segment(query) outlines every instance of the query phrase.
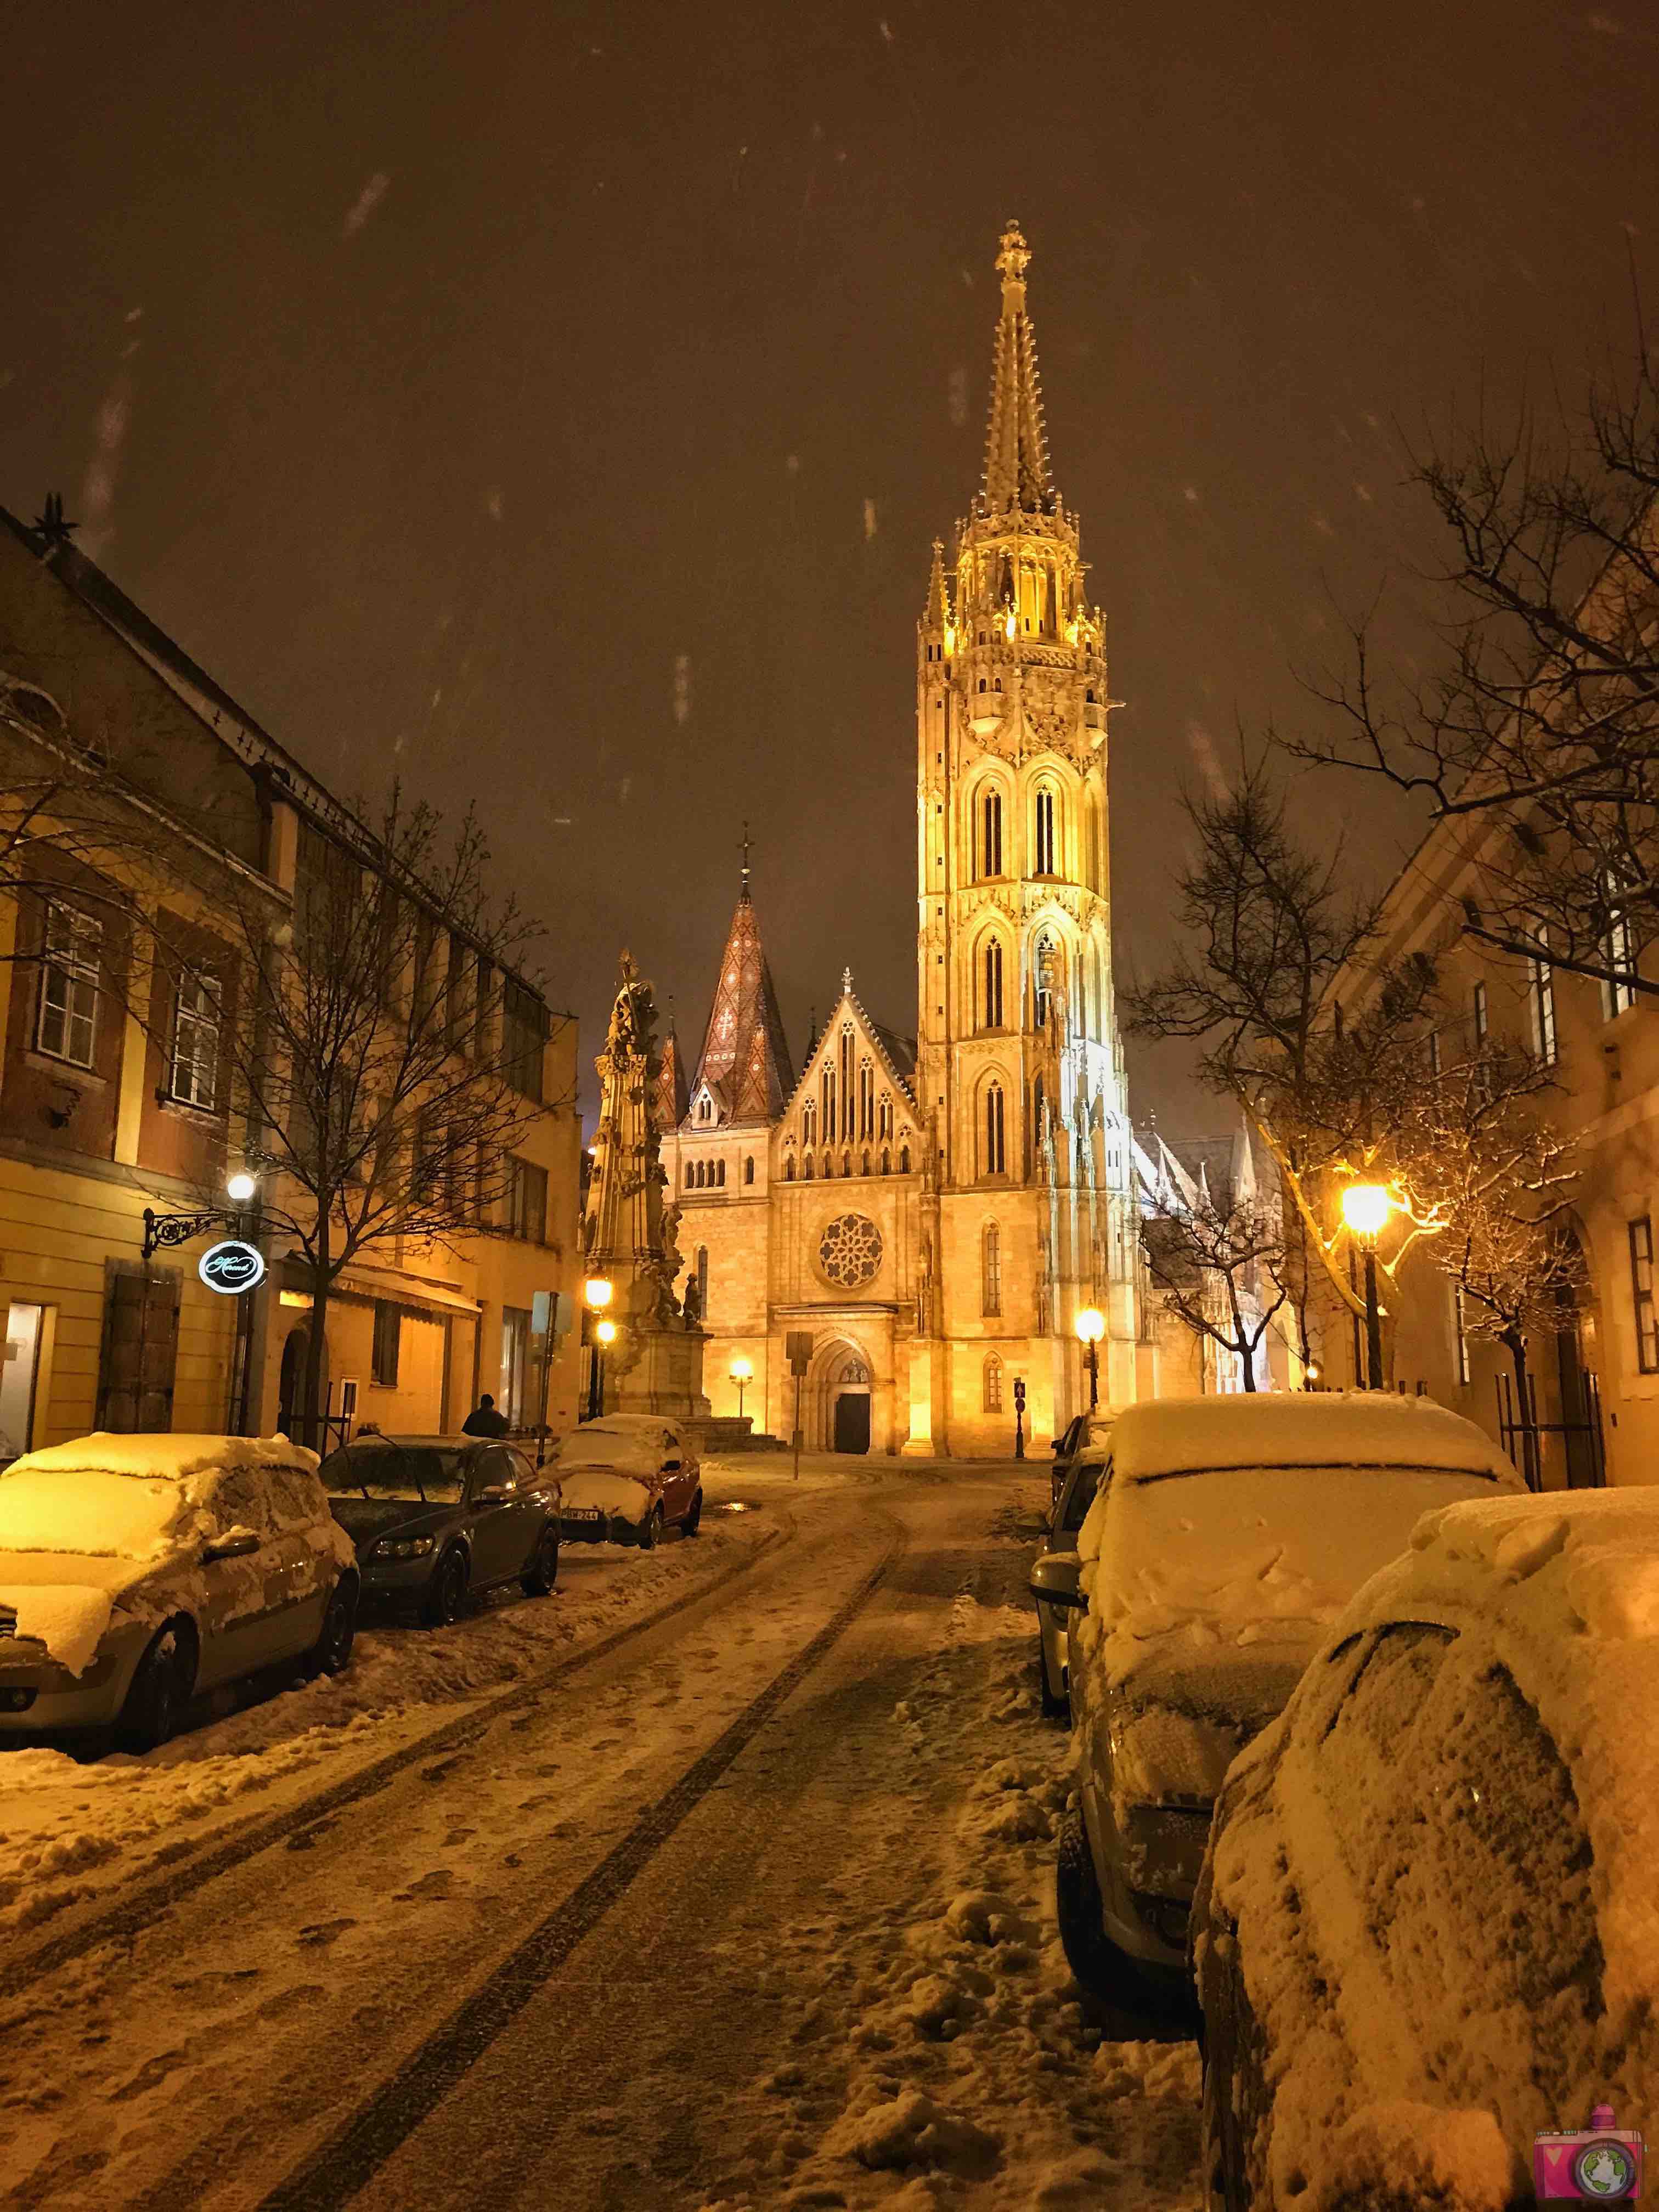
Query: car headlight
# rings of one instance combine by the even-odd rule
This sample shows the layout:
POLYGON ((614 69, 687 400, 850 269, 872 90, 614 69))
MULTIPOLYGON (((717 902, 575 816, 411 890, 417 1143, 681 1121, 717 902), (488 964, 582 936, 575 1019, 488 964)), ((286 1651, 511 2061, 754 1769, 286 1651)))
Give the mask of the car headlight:
POLYGON ((369 1557, 377 1559, 404 1559, 424 1557, 434 1550, 434 1540, 430 1534, 403 1539, 382 1538, 372 1548, 369 1557))

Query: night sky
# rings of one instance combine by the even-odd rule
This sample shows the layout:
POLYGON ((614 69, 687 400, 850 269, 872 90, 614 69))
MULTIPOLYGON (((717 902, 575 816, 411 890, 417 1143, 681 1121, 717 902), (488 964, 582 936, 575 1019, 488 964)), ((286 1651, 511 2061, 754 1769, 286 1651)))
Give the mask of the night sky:
MULTIPOLYGON (((1120 976, 1165 947, 1180 780, 1224 771, 1237 721, 1298 711, 1295 680, 1416 536, 1401 441, 1527 377, 1577 390, 1591 362, 1632 343, 1632 258, 1650 313, 1659 314, 1659 19, 1646 1, 1139 5, 586 6, 155 0, 148 9, 9 9, 0 261, 0 501, 28 517, 61 489, 88 551, 292 750, 343 792, 376 795, 393 770, 447 807, 478 799, 504 878, 546 922, 550 995, 579 1012, 590 1062, 625 942, 699 1044, 750 818, 761 918, 794 1052, 849 963, 870 1011, 904 1031, 915 1026, 914 638, 933 538, 964 511, 981 471, 1001 224, 1023 222, 1054 468, 1110 621, 1114 890, 1120 976)), ((1340 781, 1318 803, 1358 820, 1357 861, 1380 869, 1410 831, 1340 781)), ((1164 1062, 1133 1060, 1136 1109, 1194 1124, 1164 1062)))

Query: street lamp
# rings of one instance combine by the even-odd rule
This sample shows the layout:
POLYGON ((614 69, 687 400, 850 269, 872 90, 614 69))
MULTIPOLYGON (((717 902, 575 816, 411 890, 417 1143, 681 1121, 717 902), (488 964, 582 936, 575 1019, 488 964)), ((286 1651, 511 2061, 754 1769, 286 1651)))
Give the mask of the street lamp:
POLYGON ((1376 1269, 1376 1254, 1378 1237, 1394 1207, 1387 1189, 1380 1184, 1359 1182, 1347 1186, 1341 1194, 1342 1218, 1364 1252, 1368 1387, 1379 1391, 1383 1386, 1380 1320, 1376 1269))
POLYGON ((744 1408, 744 1395, 747 1382, 753 1377, 752 1364, 744 1357, 739 1356, 733 1359, 728 1370, 729 1378, 737 1383, 739 1401, 738 1419, 742 1419, 744 1408))
POLYGON ((230 1176, 227 1182, 227 1194, 234 1203, 240 1206, 250 1203, 257 1194, 258 1185, 256 1178, 249 1172, 244 1170, 230 1176))
POLYGON ((588 1420, 598 1419, 603 1409, 603 1369, 605 1347, 614 1340, 617 1333, 615 1322, 605 1317, 605 1310, 611 1303, 615 1288, 609 1278, 597 1274, 587 1278, 584 1285, 584 1300, 590 1312, 595 1316, 590 1370, 588 1420))
POLYGON ((1090 1409, 1092 1413, 1098 1407, 1098 1345, 1104 1334, 1105 1318, 1097 1308, 1090 1307, 1080 1311, 1076 1317, 1075 1327, 1077 1335, 1085 1346, 1090 1382, 1090 1409))
POLYGON ((1321 1365, 1316 1360, 1309 1360, 1304 1366, 1304 1389, 1312 1390, 1316 1389, 1321 1378, 1322 1371, 1321 1365))

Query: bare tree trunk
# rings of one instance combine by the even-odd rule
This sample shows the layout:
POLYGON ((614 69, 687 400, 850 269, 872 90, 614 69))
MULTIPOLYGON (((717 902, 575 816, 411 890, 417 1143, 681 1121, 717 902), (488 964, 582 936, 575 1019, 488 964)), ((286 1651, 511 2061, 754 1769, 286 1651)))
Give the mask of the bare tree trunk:
POLYGON ((1525 1338, 1519 1328, 1512 1326, 1502 1332, 1501 1340, 1510 1352, 1516 1388, 1517 1413, 1523 1447, 1522 1471, 1528 1489, 1535 1492, 1542 1489, 1539 1438, 1532 1418, 1532 1404, 1525 1338))
POLYGON ((326 1440, 321 1431, 322 1376, 326 1347, 325 1328, 331 1278, 329 1265, 328 1224, 325 1218, 319 1224, 312 1272, 313 1300, 301 1387, 301 1441, 310 1449, 320 1451, 326 1440))

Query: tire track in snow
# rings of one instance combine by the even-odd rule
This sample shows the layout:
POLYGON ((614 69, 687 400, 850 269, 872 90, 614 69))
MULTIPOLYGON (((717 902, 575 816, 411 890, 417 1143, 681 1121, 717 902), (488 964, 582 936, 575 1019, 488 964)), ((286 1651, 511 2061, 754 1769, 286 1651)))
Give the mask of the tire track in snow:
POLYGON ((733 1565, 609 1635, 562 1658, 555 1663, 271 1816, 240 1825, 217 1844, 173 1863, 167 1873, 6 1964, 3 1983, 8 2001, 22 1994, 51 1974, 106 1944, 131 1943, 179 1902, 264 1852, 390 1786, 404 1770, 445 1752, 469 1748, 501 1717, 538 1699, 544 1692, 744 1575, 777 1548, 795 1540, 798 1524, 787 1514, 733 1565))
POLYGON ((872 1596, 908 1544, 908 1532, 900 1524, 878 1563, 866 1574, 832 1617, 636 1823, 592 1872, 504 1959, 483 1984, 283 2182, 261 2200, 257 2212, 331 2212, 350 2202, 458 2084, 617 1903, 785 1701, 823 1660, 872 1596))

